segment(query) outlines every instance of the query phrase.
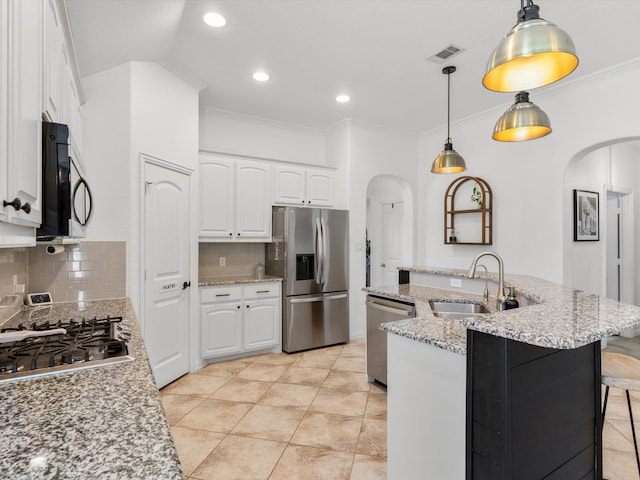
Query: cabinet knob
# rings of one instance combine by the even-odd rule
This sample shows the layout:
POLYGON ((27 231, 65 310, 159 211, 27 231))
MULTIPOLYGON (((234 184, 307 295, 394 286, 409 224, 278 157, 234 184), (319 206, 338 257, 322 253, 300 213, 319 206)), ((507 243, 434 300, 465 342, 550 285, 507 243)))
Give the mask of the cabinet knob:
MULTIPOLYGON (((21 201, 17 196, 13 201, 9 202, 5 200, 3 200, 3 207, 11 206, 17 211, 21 209, 22 207, 22 203, 21 201)), ((30 206, 29 209, 30 211, 30 206)))
POLYGON ((21 210, 22 210, 27 214, 29 214, 31 211, 31 206, 29 202, 25 202, 25 203, 26 204, 22 205, 21 210))
POLYGON ((229 232, 229 236, 232 236, 234 234, 230 233, 229 232))
POLYGON ((237 307, 237 309, 240 309, 241 308, 239 304, 237 307))
POLYGON ((182 289, 184 290, 189 287, 191 286, 191 282, 189 281, 188 283, 186 280, 183 284, 182 289))
POLYGON ((250 308, 250 307, 247 303, 246 308, 250 308))

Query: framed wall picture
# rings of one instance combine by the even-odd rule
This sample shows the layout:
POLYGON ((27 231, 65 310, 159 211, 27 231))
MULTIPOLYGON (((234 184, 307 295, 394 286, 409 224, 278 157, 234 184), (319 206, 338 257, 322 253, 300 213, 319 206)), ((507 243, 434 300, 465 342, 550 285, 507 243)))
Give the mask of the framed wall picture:
POLYGON ((595 192, 580 190, 575 189, 574 192, 574 241, 599 241, 599 194, 595 192))

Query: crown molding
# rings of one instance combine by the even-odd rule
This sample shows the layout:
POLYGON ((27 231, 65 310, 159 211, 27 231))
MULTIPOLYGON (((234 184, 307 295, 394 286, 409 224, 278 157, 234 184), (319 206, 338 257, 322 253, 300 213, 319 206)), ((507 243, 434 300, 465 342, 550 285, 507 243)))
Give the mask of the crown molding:
POLYGON ((206 83, 198 79, 173 57, 166 57, 156 61, 157 63, 175 75, 189 85, 192 86, 195 90, 200 91, 207 87, 206 83))

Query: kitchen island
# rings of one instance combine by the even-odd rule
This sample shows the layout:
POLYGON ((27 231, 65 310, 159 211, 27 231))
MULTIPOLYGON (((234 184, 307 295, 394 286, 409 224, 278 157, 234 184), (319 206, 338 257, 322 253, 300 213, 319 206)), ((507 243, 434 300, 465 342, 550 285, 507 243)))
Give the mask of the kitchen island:
POLYGON ((3 327, 47 321, 121 316, 132 332, 128 343, 129 355, 136 358, 130 362, 0 383, 0 401, 3 407, 0 413, 0 443, 3 447, 0 463, 0 477, 15 480, 65 479, 90 480, 128 479, 145 480, 176 480, 184 478, 168 424, 148 362, 135 314, 128 298, 58 303, 49 306, 24 308, 1 326, 3 327))
MULTIPOLYGON (((600 339, 640 324, 640 309, 529 276, 506 276, 507 286, 516 286, 522 308, 496 313, 494 296, 486 305, 492 313, 458 320, 435 318, 428 300, 482 303, 483 279, 466 280, 464 271, 412 267, 399 277, 411 280, 406 284, 365 289, 373 294, 415 301, 418 317, 382 325, 388 333, 388 471, 390 479, 433 478, 459 480, 464 479, 553 478, 564 479, 601 478, 600 401, 600 339)), ((494 275, 488 275, 490 292, 495 292, 494 275)))

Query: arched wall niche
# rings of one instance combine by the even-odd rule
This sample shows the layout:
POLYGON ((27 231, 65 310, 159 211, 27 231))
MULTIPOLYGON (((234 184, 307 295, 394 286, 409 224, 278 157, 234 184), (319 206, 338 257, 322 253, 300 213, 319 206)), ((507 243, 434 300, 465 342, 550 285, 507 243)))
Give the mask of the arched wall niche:
POLYGON ((397 284, 397 267, 411 265, 413 260, 413 222, 414 202, 412 192, 407 182, 399 177, 387 175, 380 175, 371 179, 367 188, 367 269, 368 285, 374 286, 379 285, 397 284), (390 218, 388 212, 395 209, 391 216, 391 222, 399 221, 393 229, 389 228, 385 229, 390 218))

